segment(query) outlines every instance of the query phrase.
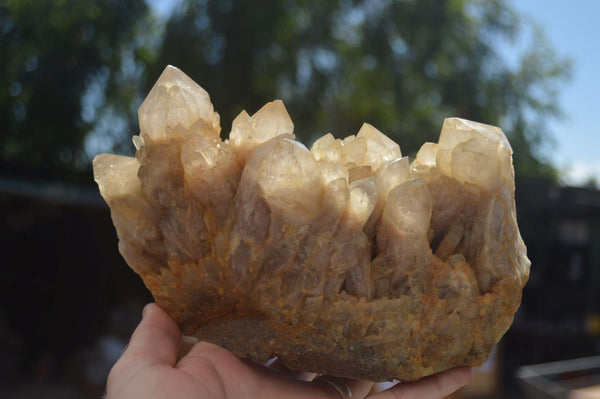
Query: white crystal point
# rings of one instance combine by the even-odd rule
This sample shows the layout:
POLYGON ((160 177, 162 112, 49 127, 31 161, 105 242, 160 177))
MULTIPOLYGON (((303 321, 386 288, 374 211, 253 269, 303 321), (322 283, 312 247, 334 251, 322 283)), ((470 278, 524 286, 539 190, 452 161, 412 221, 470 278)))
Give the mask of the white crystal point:
POLYGON ((348 183, 349 177, 349 173, 345 166, 344 158, 341 141, 342 140, 336 139, 330 132, 315 141, 311 147, 310 151, 313 156, 318 162, 323 176, 326 182, 330 182, 343 177, 348 183))
POLYGON ((354 167, 363 165, 363 160, 365 156, 367 149, 367 140, 363 137, 359 138, 353 135, 352 135, 345 138, 341 141, 342 149, 345 165, 348 169, 354 167))
POLYGON ((292 121, 282 101, 280 100, 275 100, 266 104, 252 116, 252 122, 257 134, 257 138, 263 142, 271 138, 284 134, 288 134, 293 136, 294 126, 292 121))
POLYGON ((164 70, 138 110, 140 129, 142 137, 155 141, 164 141, 168 139, 169 135, 178 130, 189 131, 199 122, 210 128, 209 131, 218 135, 220 129, 218 114, 215 112, 208 93, 178 68, 169 65, 164 70))
POLYGON ((364 123, 356 136, 352 135, 345 138, 343 140, 335 139, 333 135, 329 133, 315 141, 311 148, 311 152, 317 161, 343 164, 349 171, 351 176, 350 181, 372 176, 382 164, 393 161, 402 157, 400 147, 385 135, 370 124, 364 123))
POLYGON ((417 153, 416 157, 411 166, 412 168, 427 167, 432 167, 436 165, 436 160, 438 148, 438 144, 429 142, 425 142, 421 147, 417 153))
POLYGON ((410 178, 410 170, 408 157, 402 157, 391 162, 385 163, 378 169, 376 174, 378 195, 381 198, 377 201, 386 202, 389 192, 399 185, 409 180, 410 178))
POLYGON ((232 121, 232 129, 229 135, 229 144, 239 158, 241 162, 245 162, 248 157, 250 152, 257 144, 256 135, 251 118, 245 110, 244 110, 232 121))
POLYGON ((310 150, 314 157, 318 161, 323 161, 333 163, 343 164, 343 156, 344 158, 342 147, 341 140, 335 138, 331 133, 327 133, 327 134, 321 137, 314 142, 310 150))
MULTIPOLYGON (((100 154, 93 159, 94 178, 98 185, 101 194, 111 208, 111 215, 114 223, 118 228, 119 234, 127 237, 136 246, 143 246, 148 242, 157 239, 160 235, 155 226, 155 213, 143 194, 140 180, 138 178, 138 171, 140 164, 137 158, 110 154, 100 154)), ((119 247, 122 254, 126 256, 128 250, 122 242, 119 247)))
POLYGON ((244 174, 249 173, 255 175, 253 179, 257 182, 261 195, 269 205, 271 211, 291 222, 300 223, 308 223, 314 220, 320 211, 320 202, 325 188, 325 184, 317 163, 306 148, 299 143, 287 138, 279 137, 271 140, 256 148, 246 165, 244 174))
POLYGON ((457 118, 447 118, 444 122, 440 136, 436 157, 436 163, 443 174, 454 178, 463 184, 474 185, 486 191, 493 191, 502 183, 501 179, 512 178, 512 163, 511 158, 512 150, 505 135, 499 127, 479 123, 457 118))
POLYGON ((137 176, 137 174, 140 164, 136 158, 111 154, 100 154, 93 159, 94 178, 98 185, 102 196, 107 199, 119 198, 123 198, 138 192, 141 188, 141 184, 137 176))
POLYGON ((284 135, 293 138, 294 125, 281 99, 266 104, 250 118, 246 111, 242 111, 235 119, 232 124, 232 129, 229 135, 229 140, 230 144, 242 162, 248 158, 251 151, 259 145, 271 139, 280 135, 284 135))
POLYGON ((357 139, 364 138, 366 141, 366 151, 362 160, 362 164, 371 166, 374 172, 384 163, 398 159, 402 157, 400 146, 377 129, 368 123, 364 123, 356 136, 357 139))

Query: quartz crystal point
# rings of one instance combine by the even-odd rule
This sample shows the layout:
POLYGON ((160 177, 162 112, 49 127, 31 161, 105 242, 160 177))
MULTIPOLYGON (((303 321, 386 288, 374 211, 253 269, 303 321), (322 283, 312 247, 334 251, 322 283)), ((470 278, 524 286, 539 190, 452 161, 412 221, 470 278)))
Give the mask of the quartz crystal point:
POLYGON ((135 158, 102 153, 94 161, 94 174, 102 195, 109 205, 119 240, 119 249, 131 268, 139 274, 159 304, 174 318, 183 333, 224 346, 238 355, 260 362, 277 355, 288 368, 372 380, 400 379, 412 380, 459 365, 481 365, 512 322, 530 266, 516 223, 511 148, 500 128, 456 118, 446 119, 438 143, 425 143, 411 165, 398 145, 372 126, 365 123, 356 135, 339 140, 329 133, 316 141, 310 150, 294 140, 292 122, 281 101, 273 101, 251 116, 244 111, 234 120, 228 140, 221 140, 219 119, 206 92, 177 68, 167 67, 139 109, 140 136, 134 136, 135 158))

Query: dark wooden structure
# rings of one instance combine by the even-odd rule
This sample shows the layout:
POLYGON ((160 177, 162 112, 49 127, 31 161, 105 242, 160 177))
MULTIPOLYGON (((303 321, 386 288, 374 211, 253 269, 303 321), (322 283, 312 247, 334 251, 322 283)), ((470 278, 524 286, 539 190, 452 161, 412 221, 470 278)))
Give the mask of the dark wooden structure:
MULTIPOLYGON (((141 281, 126 265, 117 250, 117 240, 108 209, 93 185, 86 186, 52 183, 24 178, 6 178, 0 176, 0 249, 3 255, 0 283, 0 336, 5 340, 0 352, 13 354, 4 366, 0 360, 0 384, 16 372, 33 377, 40 362, 49 356, 53 359, 53 373, 61 374, 71 358, 84 348, 93 344, 99 335, 111 328, 113 310, 131 303, 141 306, 152 299, 141 281)), ((522 306, 511 329, 502 341, 500 357, 503 371, 502 383, 508 391, 516 387, 514 372, 519 366, 596 355, 600 355, 600 190, 565 187, 542 181, 524 181, 517 184, 517 205, 519 224, 532 261, 531 278, 524 291, 522 306)), ((121 324, 123 335, 129 334, 139 319, 139 314, 121 324)))

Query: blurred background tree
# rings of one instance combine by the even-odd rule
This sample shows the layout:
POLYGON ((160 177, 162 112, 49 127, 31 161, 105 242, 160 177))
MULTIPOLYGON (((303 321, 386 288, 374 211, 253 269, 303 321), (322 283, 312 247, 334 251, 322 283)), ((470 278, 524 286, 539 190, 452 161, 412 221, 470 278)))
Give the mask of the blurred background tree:
POLYGON ((272 98, 283 98, 296 126, 296 135, 307 144, 330 129, 338 137, 356 133, 362 122, 367 121, 396 140, 407 154, 413 154, 424 141, 436 141, 444 117, 457 116, 503 127, 514 146, 516 173, 522 177, 557 177, 553 165, 544 158, 543 145, 550 137, 543 120, 559 114, 556 90, 569 71, 569 63, 556 57, 540 33, 516 66, 510 67, 496 49, 499 42, 508 42, 518 37, 521 21, 504 0, 342 1, 264 1, 259 8, 255 3, 235 0, 225 1, 186 1, 169 21, 156 64, 147 76, 152 82, 166 63, 177 65, 208 90, 221 114, 225 133, 229 132, 229 124, 244 106, 251 114, 272 98))
POLYGON ((556 92, 569 71, 569 63, 556 56, 540 34, 523 56, 512 67, 497 50, 498 43, 510 43, 520 33, 521 21, 505 0, 471 0, 371 1, 267 0, 258 3, 239 0, 189 0, 178 3, 163 32, 142 0, 87 2, 74 0, 50 1, 5 1, 0 4, 0 120, 3 127, 0 138, 0 157, 5 166, 26 165, 51 176, 64 178, 79 170, 89 172, 89 161, 99 151, 131 152, 130 135, 137 132, 136 108, 167 63, 178 66, 208 91, 222 117, 224 136, 228 133, 232 119, 244 108, 251 114, 275 97, 283 99, 295 123, 297 136, 307 144, 329 130, 339 137, 356 133, 362 122, 368 122, 399 142, 405 154, 413 154, 424 141, 436 141, 444 117, 457 116, 503 127, 515 150, 515 165, 518 177, 556 177, 556 172, 543 151, 550 137, 543 120, 560 114, 556 92))
MULTIPOLYGON (((131 64, 144 62, 148 52, 143 48, 147 41, 141 33, 142 27, 150 22, 147 18, 148 7, 143 0, 105 0, 98 2, 76 1, 57 1, 8 0, 0 2, 0 124, 0 159, 5 168, 10 168, 14 171, 34 170, 36 174, 53 178, 72 179, 78 176, 78 172, 89 167, 89 157, 83 152, 86 136, 103 123, 100 110, 109 104, 123 112, 125 103, 130 108, 137 99, 138 87, 130 85, 131 64)), ((113 133, 123 136, 130 126, 113 133)))

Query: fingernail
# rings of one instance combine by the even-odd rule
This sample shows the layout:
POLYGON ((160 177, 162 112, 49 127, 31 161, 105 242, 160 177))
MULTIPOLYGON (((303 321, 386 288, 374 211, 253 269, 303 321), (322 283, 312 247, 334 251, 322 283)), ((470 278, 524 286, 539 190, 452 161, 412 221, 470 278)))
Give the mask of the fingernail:
POLYGON ((147 314, 149 311, 150 306, 151 308, 152 303, 148 303, 150 304, 145 305, 142 311, 142 318, 144 318, 147 314))

